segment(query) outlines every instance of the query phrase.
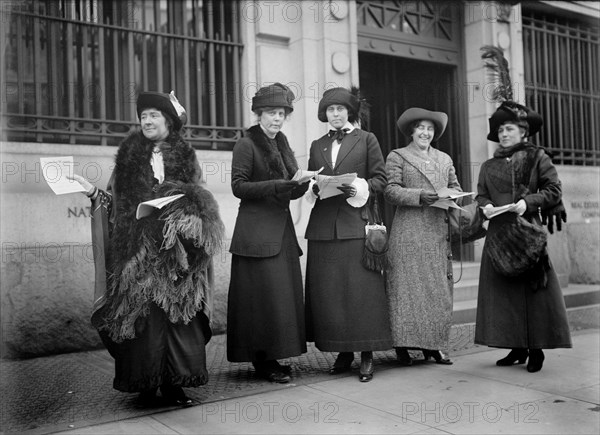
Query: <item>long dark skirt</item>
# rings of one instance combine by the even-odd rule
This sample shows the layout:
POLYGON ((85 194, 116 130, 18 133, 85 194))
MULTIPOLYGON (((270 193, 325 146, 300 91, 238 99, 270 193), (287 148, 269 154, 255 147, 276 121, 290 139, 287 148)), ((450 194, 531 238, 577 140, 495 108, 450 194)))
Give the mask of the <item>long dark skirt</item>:
MULTIPOLYGON (((563 295, 555 271, 551 268, 547 273, 547 286, 535 291, 524 277, 506 277, 496 272, 489 257, 487 241, 483 249, 480 273, 475 334, 474 343, 501 348, 572 348, 570 332, 563 295)), ((487 238, 499 231, 510 217, 506 213, 490 220, 487 238)))
POLYGON ((100 335, 105 345, 115 360, 115 377, 113 383, 115 389, 126 392, 138 392, 165 385, 188 387, 196 387, 206 384, 208 380, 205 346, 211 336, 208 320, 204 314, 199 312, 189 324, 174 324, 169 321, 164 311, 154 304, 151 304, 149 315, 136 321, 136 338, 116 343, 109 338, 106 333, 101 331, 100 335))
POLYGON ((295 235, 288 223, 285 229, 280 253, 274 257, 260 258, 233 255, 228 300, 227 331, 227 356, 229 361, 236 362, 261 361, 285 358, 299 355, 307 351, 305 335, 302 280, 299 258, 300 252, 295 235))
POLYGON ((384 286, 384 279, 381 274, 364 268, 361 263, 364 241, 360 239, 347 240, 317 241, 309 240, 306 280, 306 305, 307 339, 315 342, 317 348, 323 351, 339 352, 384 350, 392 348, 387 301, 384 286))

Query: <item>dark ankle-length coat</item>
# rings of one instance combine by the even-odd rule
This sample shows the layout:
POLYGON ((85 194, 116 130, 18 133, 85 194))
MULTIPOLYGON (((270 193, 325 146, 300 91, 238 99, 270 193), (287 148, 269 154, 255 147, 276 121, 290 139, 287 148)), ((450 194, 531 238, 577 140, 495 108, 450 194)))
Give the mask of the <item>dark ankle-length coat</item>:
MULTIPOLYGON (((506 277, 495 271, 488 254, 487 241, 483 249, 479 283, 475 339, 474 343, 503 348, 568 348, 572 346, 565 305, 559 282, 550 260, 546 254, 533 272, 517 277, 506 277)), ((562 192, 557 172, 550 159, 539 147, 526 143, 516 145, 511 149, 499 150, 493 158, 488 160, 482 165, 479 176, 477 201, 482 206, 489 204, 500 206, 515 202, 513 187, 513 171, 517 186, 528 185, 529 177, 533 173, 531 188, 523 197, 528 207, 523 216, 541 227, 541 222, 538 210, 544 210, 554 206, 561 200, 562 192), (527 158, 534 158, 533 166, 525 164, 527 158)), ((490 219, 487 238, 504 229, 503 225, 511 218, 509 212, 490 219)))
POLYGON ((241 200, 230 247, 232 255, 231 275, 228 297, 227 332, 227 358, 233 362, 260 362, 296 356, 306 352, 306 344, 304 328, 302 278, 299 257, 302 253, 298 244, 290 210, 290 200, 301 197, 306 190, 308 183, 286 192, 277 192, 277 182, 291 179, 298 168, 297 163, 286 137, 282 132, 278 132, 275 139, 269 139, 257 124, 247 130, 245 136, 236 143, 233 153, 231 186, 234 195, 241 200))

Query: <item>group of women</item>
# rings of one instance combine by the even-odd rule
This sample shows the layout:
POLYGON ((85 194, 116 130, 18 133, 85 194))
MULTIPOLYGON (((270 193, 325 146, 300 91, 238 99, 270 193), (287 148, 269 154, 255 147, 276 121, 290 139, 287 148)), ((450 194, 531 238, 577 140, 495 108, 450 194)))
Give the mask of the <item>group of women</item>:
MULTIPOLYGON (((293 110, 294 95, 288 87, 278 83, 259 89, 251 103, 259 122, 248 129, 233 149, 231 188, 240 203, 230 248, 232 255, 227 321, 227 354, 230 362, 252 362, 258 376, 280 384, 291 381, 292 369, 277 360, 302 355, 311 341, 321 351, 338 353, 330 374, 351 371, 356 352, 360 352, 359 381, 368 383, 374 376, 373 352, 395 348, 399 364, 410 366, 416 350, 440 364, 453 364, 441 351, 448 347, 453 297, 452 261, 447 210, 433 206, 441 188, 461 189, 451 158, 431 145, 443 135, 449 118, 443 113, 413 107, 405 111, 396 123, 410 143, 391 152, 385 162, 376 136, 361 128, 361 97, 347 88, 326 90, 318 106, 318 119, 328 125, 329 132, 311 143, 308 170, 331 176, 356 173, 355 181, 339 186, 337 195, 323 195, 314 179, 302 183, 292 180, 299 166, 281 126, 293 110), (368 206, 379 193, 396 209, 389 237, 389 268, 384 274, 364 267, 362 262, 368 206), (313 205, 305 236, 309 243, 304 287, 299 259, 302 254, 290 212, 290 201, 303 197, 313 205)), ((186 119, 185 110, 171 93, 142 92, 136 102, 141 129, 125 139, 117 152, 115 169, 106 190, 100 190, 78 175, 73 176, 85 189, 93 204, 92 234, 96 253, 96 300, 92 320, 115 362, 115 389, 139 393, 144 404, 155 404, 159 387, 162 399, 180 405, 192 403, 181 387, 196 387, 207 382, 205 346, 211 336, 210 320, 213 254, 221 247, 224 229, 214 197, 199 183, 201 172, 193 149, 178 133, 186 119), (138 203, 171 195, 180 195, 150 217, 135 218, 138 203)), ((492 267, 486 254, 483 250, 475 343, 513 350, 496 364, 524 363, 529 358, 527 369, 532 372, 542 369, 543 348, 571 347, 562 292, 548 258, 544 259, 543 285, 532 286, 530 280, 500 276, 492 267)), ((538 211, 554 207, 561 199, 560 183, 550 158, 544 155, 537 164, 535 189, 515 200, 511 192, 514 169, 523 178, 523 161, 534 146, 527 139, 541 127, 540 116, 522 105, 504 103, 491 118, 489 139, 500 143, 497 153, 481 167, 477 199, 485 214, 489 207, 515 203, 514 211, 541 226, 538 211)), ((501 231, 505 218, 491 218, 489 232, 501 231)))
MULTIPOLYGON (((320 198, 319 184, 290 181, 298 167, 281 127, 293 108, 294 93, 279 83, 260 89, 251 103, 259 121, 234 148, 232 170, 232 191, 241 201, 231 248, 233 256, 229 295, 227 340, 229 361, 251 361, 259 375, 274 382, 288 383, 292 370, 276 360, 296 356, 306 351, 306 341, 314 342, 318 350, 339 353, 329 373, 335 374, 350 371, 356 352, 360 352, 359 381, 368 383, 373 377, 373 351, 395 348, 400 365, 413 365, 410 351, 421 351, 425 360, 432 358, 439 364, 453 364, 442 352, 448 345, 453 307, 452 255, 447 210, 435 206, 441 188, 462 191, 451 157, 431 145, 443 135, 449 118, 445 113, 410 107, 398 118, 397 127, 410 140, 407 146, 391 151, 385 163, 376 136, 361 129, 361 98, 352 90, 337 87, 326 91, 319 103, 317 117, 328 126, 329 132, 311 143, 308 170, 327 176, 357 173, 354 182, 340 186, 338 195, 320 198), (395 210, 389 238, 389 269, 385 274, 365 268, 362 263, 369 200, 380 193, 395 210), (308 242, 304 305, 299 258, 302 253, 297 243, 288 203, 304 195, 313 204, 305 236, 308 242)), ((475 343, 513 349, 497 365, 524 363, 529 357, 528 371, 535 372, 542 368, 544 348, 572 346, 560 287, 546 254, 540 262, 544 285, 534 285, 529 278, 506 278, 493 269, 484 246, 479 294, 475 343)), ((501 144, 494 156, 482 166, 476 199, 487 217, 491 207, 515 203, 509 214, 490 220, 490 234, 500 230, 511 216, 521 215, 540 226, 539 211, 551 209, 561 201, 561 184, 549 157, 544 154, 533 169, 523 162, 537 148, 527 140, 541 128, 540 115, 514 102, 505 102, 491 118, 489 139, 501 144), (528 177, 532 170, 538 175, 534 188, 516 199, 512 182, 528 177)))

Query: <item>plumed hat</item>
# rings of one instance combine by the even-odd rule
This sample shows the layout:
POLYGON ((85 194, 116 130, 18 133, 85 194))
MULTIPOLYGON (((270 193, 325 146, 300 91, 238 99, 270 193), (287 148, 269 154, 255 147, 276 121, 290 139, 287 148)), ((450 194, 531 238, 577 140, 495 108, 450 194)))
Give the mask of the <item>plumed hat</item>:
POLYGON ((528 131, 528 136, 533 136, 538 132, 543 124, 543 120, 540 114, 525 106, 513 101, 513 94, 508 63, 500 48, 488 45, 481 47, 482 54, 481 56, 485 63, 484 65, 488 73, 488 77, 496 86, 492 95, 492 100, 501 104, 489 119, 489 124, 490 130, 486 138, 491 141, 499 142, 498 134, 498 130, 501 125, 506 122, 512 122, 527 129, 528 131))
POLYGON ((337 104, 345 106, 349 113, 349 119, 351 123, 358 117, 360 110, 361 103, 359 98, 348 89, 341 87, 337 87, 325 91, 322 98, 319 103, 318 108, 318 119, 322 122, 328 122, 326 114, 327 108, 331 105, 337 104))
POLYGON ((293 101, 295 97, 294 93, 286 86, 280 83, 274 83, 274 84, 260 88, 252 99, 251 111, 255 112, 259 109, 267 107, 283 107, 288 113, 293 111, 293 101))
POLYGON ((491 141, 499 142, 498 131, 499 127, 506 122, 512 122, 527 129, 528 131, 528 136, 532 136, 539 132, 543 122, 541 115, 527 107, 511 101, 505 101, 500 106, 492 115, 489 119, 489 132, 486 138, 491 141))
POLYGON ((401 132, 408 137, 412 136, 414 122, 422 120, 429 120, 435 125, 435 133, 432 141, 437 141, 443 134, 447 126, 448 118, 447 113, 431 111, 425 109, 412 107, 403 112, 397 121, 397 125, 401 132))
POLYGON ((141 118, 141 114, 145 109, 152 108, 160 110, 163 114, 171 119, 173 126, 176 131, 180 130, 187 121, 187 113, 176 97, 173 90, 170 94, 148 91, 150 92, 141 92, 138 96, 136 105, 138 118, 141 118))

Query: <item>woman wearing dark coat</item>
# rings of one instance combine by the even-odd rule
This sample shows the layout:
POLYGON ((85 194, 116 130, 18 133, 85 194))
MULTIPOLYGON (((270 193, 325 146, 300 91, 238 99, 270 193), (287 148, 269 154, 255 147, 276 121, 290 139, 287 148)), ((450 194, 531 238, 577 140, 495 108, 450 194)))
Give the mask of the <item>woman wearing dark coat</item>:
POLYGON ((446 188, 461 191, 452 160, 449 155, 433 147, 431 143, 438 140, 445 131, 448 119, 446 113, 417 108, 408 108, 398 119, 397 124, 401 132, 411 140, 407 146, 393 150, 388 156, 386 163, 388 182, 385 192, 385 201, 395 206, 395 214, 390 233, 388 257, 391 264, 387 276, 387 290, 393 341, 399 362, 403 365, 413 365, 407 349, 421 349, 426 360, 433 357, 438 364, 452 364, 451 360, 445 357, 440 349, 447 349, 452 322, 453 294, 452 260, 447 211, 441 208, 430 206, 439 199, 437 191, 446 188))
POLYGON ((360 382, 369 382, 373 376, 373 360, 372 351, 389 349, 391 344, 383 275, 365 268, 361 263, 365 239, 365 225, 367 221, 364 207, 370 197, 383 191, 386 181, 383 157, 376 136, 357 127, 360 102, 358 97, 345 88, 335 88, 325 92, 319 104, 318 117, 321 122, 329 122, 331 132, 314 141, 311 145, 308 170, 322 170, 321 175, 339 175, 347 173, 357 173, 357 178, 353 184, 340 187, 342 194, 319 200, 316 183, 309 193, 315 203, 307 226, 308 252, 306 279, 306 305, 307 339, 314 342, 319 350, 332 352, 340 352, 330 373, 335 374, 350 370, 355 351, 361 351, 360 382))
POLYGON ((556 206, 561 200, 561 185, 555 168, 543 149, 529 142, 528 138, 538 132, 542 124, 541 116, 528 108, 516 103, 508 101, 502 104, 489 120, 490 130, 487 139, 500 144, 493 156, 482 165, 479 176, 477 200, 487 217, 492 207, 513 204, 510 211, 491 218, 482 255, 476 322, 475 343, 495 347, 512 349, 506 357, 496 362, 498 366, 507 366, 515 363, 522 364, 529 358, 526 369, 531 373, 541 370, 544 359, 543 349, 572 347, 565 305, 558 279, 546 251, 534 268, 518 277, 506 277, 495 270, 489 256, 489 241, 495 234, 504 232, 504 225, 514 220, 517 215, 521 215, 529 221, 541 227, 540 214, 556 206), (528 184, 532 175, 532 183, 528 184))
POLYGON ((272 382, 287 383, 290 379, 290 368, 279 364, 278 359, 296 356, 306 352, 302 279, 299 258, 301 254, 289 208, 290 200, 300 198, 309 186, 291 180, 299 166, 285 136, 280 130, 286 118, 293 109, 294 94, 284 85, 276 84, 259 89, 252 101, 252 110, 259 118, 259 123, 246 131, 245 135, 234 147, 232 165, 232 193, 241 200, 230 249, 232 255, 231 277, 228 298, 227 335, 227 360, 234 362, 253 362, 257 375, 272 382))
POLYGON ((142 130, 131 134, 120 144, 115 161, 115 167, 106 191, 100 190, 79 176, 73 177, 85 187, 92 202, 92 232, 95 251, 96 279, 96 297, 92 321, 108 350, 115 360, 114 388, 126 392, 139 392, 143 405, 152 405, 159 386, 163 397, 173 404, 187 405, 191 403, 181 387, 196 387, 207 383, 205 345, 211 339, 210 318, 212 303, 212 257, 221 247, 224 230, 216 202, 210 192, 200 185, 201 171, 193 148, 183 140, 179 132, 186 118, 186 113, 172 93, 144 92, 137 97, 137 109, 142 130), (177 194, 184 195, 146 217, 136 218, 136 209, 141 202, 177 194))

